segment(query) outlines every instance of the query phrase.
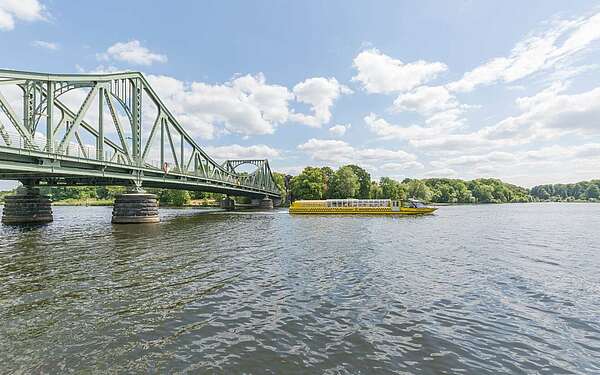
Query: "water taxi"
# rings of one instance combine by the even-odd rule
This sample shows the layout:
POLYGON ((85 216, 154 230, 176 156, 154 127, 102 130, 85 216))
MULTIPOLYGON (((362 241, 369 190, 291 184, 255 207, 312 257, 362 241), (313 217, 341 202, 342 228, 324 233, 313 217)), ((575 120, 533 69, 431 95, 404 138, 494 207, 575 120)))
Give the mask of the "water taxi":
POLYGON ((294 214, 365 214, 388 215, 415 215, 430 214, 434 212, 437 208, 427 206, 418 200, 410 199, 406 201, 399 201, 387 199, 329 199, 325 200, 298 200, 293 202, 289 209, 289 213, 294 214))

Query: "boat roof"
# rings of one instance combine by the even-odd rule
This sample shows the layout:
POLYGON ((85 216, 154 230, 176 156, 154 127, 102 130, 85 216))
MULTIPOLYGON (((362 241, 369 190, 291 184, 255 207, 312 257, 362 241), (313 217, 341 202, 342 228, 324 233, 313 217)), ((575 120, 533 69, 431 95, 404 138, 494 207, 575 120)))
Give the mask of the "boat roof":
POLYGON ((357 201, 364 202, 388 202, 392 199, 364 199, 348 198, 346 199, 336 199, 316 200, 297 200, 300 202, 359 202, 357 201))
POLYGON ((326 201, 364 201, 387 201, 391 199, 360 199, 352 198, 348 198, 346 199, 326 199, 326 201))

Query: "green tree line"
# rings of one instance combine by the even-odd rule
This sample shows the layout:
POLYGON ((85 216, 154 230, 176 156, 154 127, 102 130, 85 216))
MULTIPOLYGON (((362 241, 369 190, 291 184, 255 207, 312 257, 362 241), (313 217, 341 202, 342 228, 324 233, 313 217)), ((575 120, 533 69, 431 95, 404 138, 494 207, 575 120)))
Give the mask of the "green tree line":
POLYGON ((549 184, 536 186, 531 189, 530 194, 537 199, 545 201, 564 201, 587 200, 594 201, 600 199, 600 180, 593 180, 589 181, 585 181, 569 184, 549 184))
MULTIPOLYGON (((336 170, 329 167, 306 167, 298 176, 287 176, 281 173, 273 173, 274 179, 283 196, 291 200, 306 199, 353 198, 366 199, 387 199, 402 200, 414 198, 429 202, 442 203, 499 203, 545 201, 600 201, 600 180, 585 181, 569 184, 551 184, 541 185, 528 189, 504 182, 498 179, 483 178, 466 181, 459 179, 437 178, 396 180, 389 177, 383 177, 378 180, 372 180, 370 174, 364 169, 356 165, 345 165, 336 170)), ((79 186, 75 187, 41 187, 41 193, 48 195, 55 201, 76 201, 97 200, 111 202, 117 195, 126 192, 126 187, 110 186, 79 186)), ((161 204, 172 206, 185 206, 195 199, 221 199, 221 194, 182 190, 160 189, 146 189, 150 192, 157 195, 161 204)), ((4 196, 14 194, 15 190, 0 193, 0 203, 4 196)), ((238 197, 238 203, 250 203, 243 197, 238 197)))
POLYGON ((336 172, 331 167, 306 167, 299 175, 292 178, 289 187, 289 194, 292 200, 305 199, 352 198, 367 199, 387 199, 402 200, 413 198, 436 203, 495 203, 528 202, 550 200, 581 200, 595 200, 600 199, 600 180, 564 185, 548 185, 536 186, 530 190, 525 188, 504 182, 498 179, 484 178, 469 180, 443 178, 411 179, 407 178, 399 182, 389 177, 383 177, 376 181, 371 180, 369 173, 359 166, 353 165, 341 166, 336 172))

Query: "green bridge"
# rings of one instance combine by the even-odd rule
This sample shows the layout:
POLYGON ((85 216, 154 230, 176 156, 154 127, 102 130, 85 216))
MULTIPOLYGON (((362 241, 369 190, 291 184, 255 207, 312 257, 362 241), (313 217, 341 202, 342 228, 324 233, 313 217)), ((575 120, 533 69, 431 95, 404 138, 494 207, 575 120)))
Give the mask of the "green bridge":
POLYGON ((179 189, 222 193, 228 196, 221 203, 223 208, 233 208, 234 202, 229 196, 248 196, 263 208, 270 207, 282 197, 275 183, 267 160, 227 160, 220 164, 206 154, 174 116, 140 72, 105 74, 53 74, 0 70, 0 179, 20 181, 24 186, 17 195, 7 198, 3 212, 3 223, 45 222, 53 220, 48 197, 39 195, 38 186, 114 185, 128 186, 130 192, 117 198, 113 211, 113 222, 133 223, 158 221, 156 197, 143 191, 144 187, 179 189))

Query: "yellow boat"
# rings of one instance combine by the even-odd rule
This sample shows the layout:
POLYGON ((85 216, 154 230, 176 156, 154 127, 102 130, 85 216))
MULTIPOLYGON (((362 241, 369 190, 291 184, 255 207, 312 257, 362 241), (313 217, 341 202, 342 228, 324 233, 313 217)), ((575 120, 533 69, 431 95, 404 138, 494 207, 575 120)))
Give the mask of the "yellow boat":
POLYGON ((363 214, 386 215, 420 215, 433 213, 437 208, 427 206, 420 201, 411 199, 405 202, 386 199, 328 199, 326 200, 298 200, 293 202, 289 209, 289 213, 294 214, 363 214))

